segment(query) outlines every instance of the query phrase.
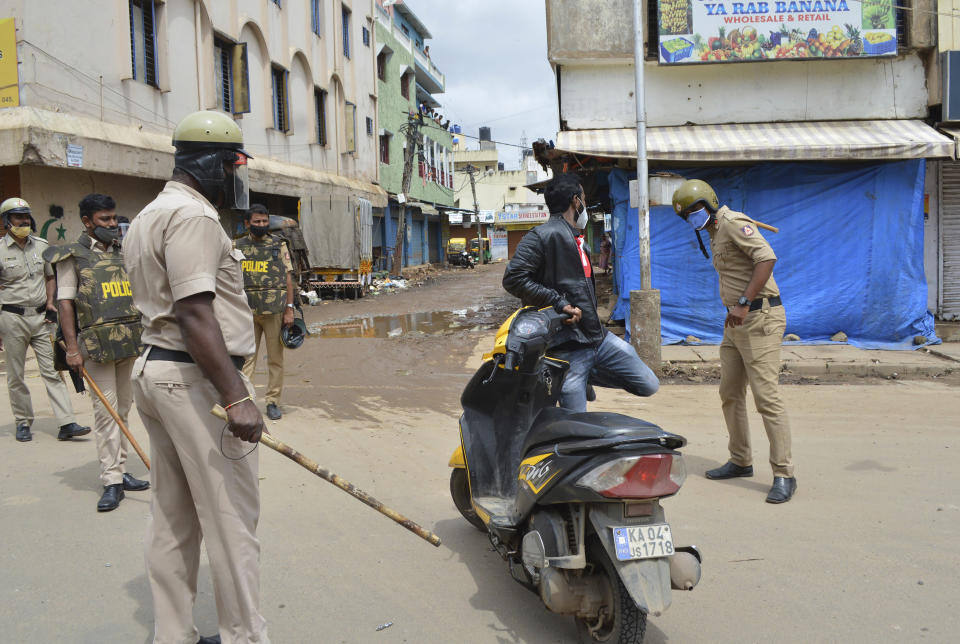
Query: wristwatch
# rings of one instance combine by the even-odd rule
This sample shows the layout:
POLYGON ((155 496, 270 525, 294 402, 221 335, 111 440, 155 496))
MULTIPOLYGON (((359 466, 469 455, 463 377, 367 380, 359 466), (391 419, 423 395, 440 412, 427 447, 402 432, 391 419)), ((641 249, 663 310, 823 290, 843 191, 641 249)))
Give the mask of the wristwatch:
POLYGON ((295 309, 296 308, 294 304, 287 304, 286 307, 291 309, 295 309))
POLYGON ((740 306, 745 306, 749 307, 751 303, 751 299, 750 301, 746 296, 741 295, 738 299, 737 301, 737 305, 740 306))

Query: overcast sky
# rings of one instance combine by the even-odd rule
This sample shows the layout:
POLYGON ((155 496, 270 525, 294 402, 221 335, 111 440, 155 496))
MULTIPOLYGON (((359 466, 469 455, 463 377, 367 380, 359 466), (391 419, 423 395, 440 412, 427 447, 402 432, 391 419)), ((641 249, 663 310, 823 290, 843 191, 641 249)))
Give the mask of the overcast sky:
MULTIPOLYGON (((440 111, 453 122, 461 125, 465 133, 477 136, 479 126, 489 125, 493 140, 518 144, 525 132, 528 145, 539 138, 556 139, 558 126, 555 78, 547 59, 544 0, 403 0, 430 31, 434 38, 425 42, 430 48, 431 59, 446 76, 446 93, 435 96, 443 106, 440 111)), ((498 145, 499 157, 507 169, 516 168, 519 162, 519 148, 498 145)), ((467 139, 474 148, 477 142, 467 139)))

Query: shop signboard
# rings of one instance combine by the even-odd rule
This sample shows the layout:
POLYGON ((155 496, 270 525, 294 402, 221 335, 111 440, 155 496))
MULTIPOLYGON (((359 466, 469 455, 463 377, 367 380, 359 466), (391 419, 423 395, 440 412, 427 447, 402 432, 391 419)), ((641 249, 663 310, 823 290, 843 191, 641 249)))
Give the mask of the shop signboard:
POLYGON ((496 223, 504 225, 519 224, 537 224, 545 222, 549 217, 549 213, 545 211, 525 211, 521 212, 513 211, 507 212, 496 212, 496 223))
POLYGON ((789 59, 817 59, 895 56, 897 52, 896 6, 894 0, 771 0, 755 2, 720 0, 658 0, 659 64, 681 64, 770 61, 789 59))

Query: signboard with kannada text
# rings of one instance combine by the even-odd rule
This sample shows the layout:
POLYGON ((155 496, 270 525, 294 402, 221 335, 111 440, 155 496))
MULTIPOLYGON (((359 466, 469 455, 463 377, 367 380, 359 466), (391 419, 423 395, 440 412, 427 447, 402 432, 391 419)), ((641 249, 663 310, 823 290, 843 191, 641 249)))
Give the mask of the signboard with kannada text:
POLYGON ((754 2, 719 0, 658 0, 659 40, 659 64, 686 64, 732 62, 755 62, 790 59, 817 59, 895 56, 897 52, 896 6, 894 0, 774 0, 754 2))

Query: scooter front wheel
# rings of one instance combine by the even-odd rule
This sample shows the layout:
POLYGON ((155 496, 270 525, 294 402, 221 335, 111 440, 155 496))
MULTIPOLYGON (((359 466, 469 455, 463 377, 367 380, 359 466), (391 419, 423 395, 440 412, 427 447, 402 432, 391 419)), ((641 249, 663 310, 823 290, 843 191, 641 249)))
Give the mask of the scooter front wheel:
POLYGON ((452 470, 450 480, 450 492, 457 509, 468 522, 482 532, 486 532, 487 530, 485 525, 472 507, 467 470, 457 467, 452 470))
POLYGON ((642 644, 645 634, 647 613, 639 608, 633 600, 604 548, 595 535, 588 540, 586 552, 588 563, 593 565, 596 573, 604 579, 606 597, 599 615, 593 619, 575 618, 580 641, 584 644, 596 642, 608 642, 612 644, 642 644))

